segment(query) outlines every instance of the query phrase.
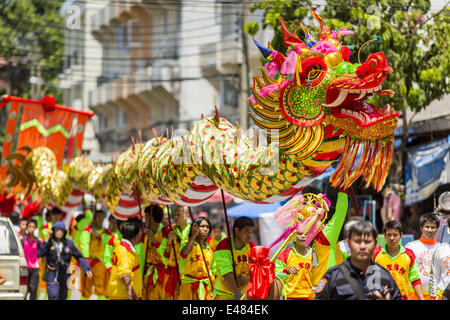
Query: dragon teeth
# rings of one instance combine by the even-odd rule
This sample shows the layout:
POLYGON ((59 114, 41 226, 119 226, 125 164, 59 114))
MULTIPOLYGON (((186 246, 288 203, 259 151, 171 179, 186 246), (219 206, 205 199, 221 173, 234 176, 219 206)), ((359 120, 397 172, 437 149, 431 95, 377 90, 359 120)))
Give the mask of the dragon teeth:
POLYGON ((348 94, 349 90, 343 89, 341 90, 340 91, 339 95, 332 103, 326 104, 324 104, 324 106, 329 107, 335 107, 340 105, 346 98, 348 94))
POLYGON ((360 92, 360 95, 354 100, 361 100, 366 95, 367 91, 366 89, 362 89, 360 92))
POLYGON ((391 112, 391 105, 389 104, 387 104, 387 108, 385 110, 387 114, 390 114, 391 112))
POLYGON ((359 92, 360 96, 355 100, 359 100, 366 95, 366 94, 371 93, 377 92, 381 90, 381 85, 379 85, 379 86, 367 89, 353 89, 349 90, 349 93, 358 94, 359 92))

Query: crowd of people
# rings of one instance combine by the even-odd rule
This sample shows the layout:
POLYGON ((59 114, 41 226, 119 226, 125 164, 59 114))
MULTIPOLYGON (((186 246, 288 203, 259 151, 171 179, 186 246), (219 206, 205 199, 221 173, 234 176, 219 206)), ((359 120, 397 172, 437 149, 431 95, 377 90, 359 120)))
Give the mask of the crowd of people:
MULTIPOLYGON (((188 207, 175 206, 170 216, 168 207, 153 205, 144 208, 143 219, 133 218, 124 221, 107 214, 101 207, 83 205, 83 210, 66 225, 61 221, 64 213, 58 207, 38 209, 32 217, 20 219, 15 223, 24 252, 29 272, 27 298, 33 300, 37 299, 41 290, 45 290, 45 299, 54 300, 69 299, 73 288, 80 291, 82 300, 90 299, 94 293, 99 300, 237 300, 246 298, 248 286, 252 281, 250 272, 257 245, 251 241, 255 227, 254 220, 244 216, 236 219, 231 227, 231 242, 221 225, 212 225, 207 216, 193 217, 188 207)), ((439 243, 434 239, 440 222, 435 214, 424 214, 420 221, 421 238, 402 246, 402 225, 394 220, 386 221, 383 230, 385 244, 377 246, 378 236, 376 228, 368 221, 352 217, 346 221, 348 205, 347 190, 339 190, 334 213, 323 229, 307 247, 305 243, 306 235, 298 232, 291 246, 281 251, 272 265, 275 277, 282 285, 281 295, 270 298, 291 300, 370 299, 434 300, 448 299, 450 243, 439 243), (346 239, 338 242, 342 228, 346 239)))

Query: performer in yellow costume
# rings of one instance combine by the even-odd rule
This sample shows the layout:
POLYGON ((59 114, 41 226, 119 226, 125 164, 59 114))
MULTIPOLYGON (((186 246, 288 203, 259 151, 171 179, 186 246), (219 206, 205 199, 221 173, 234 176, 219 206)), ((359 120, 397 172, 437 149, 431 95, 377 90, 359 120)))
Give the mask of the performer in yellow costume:
POLYGON ((113 263, 107 289, 108 287, 107 295, 112 300, 126 300, 124 299, 135 300, 142 297, 142 276, 140 270, 139 258, 135 250, 134 246, 139 243, 141 236, 141 229, 137 222, 133 221, 126 221, 121 227, 121 232, 123 237, 119 245, 116 246, 113 253, 113 263))
POLYGON ((161 224, 164 212, 161 207, 157 205, 152 205, 145 208, 145 219, 147 231, 144 241, 144 250, 146 262, 144 272, 144 286, 143 300, 163 300, 165 297, 164 282, 166 268, 164 262, 164 253, 167 240, 167 236, 169 229, 161 224))
POLYGON ((214 250, 215 250, 217 246, 226 236, 226 234, 223 230, 221 225, 217 224, 218 225, 213 225, 212 231, 210 236, 208 237, 207 242, 211 249, 214 250))
POLYGON ((211 223, 206 217, 200 217, 196 219, 191 227, 191 231, 188 242, 182 249, 180 254, 181 258, 180 265, 180 271, 183 275, 183 280, 180 289, 178 300, 210 300, 212 295, 212 289, 214 285, 213 280, 213 276, 211 272, 211 265, 213 258, 213 251, 209 246, 206 241, 211 232, 211 223))
POLYGON ((92 287, 94 287, 94 292, 100 301, 105 299, 107 279, 106 269, 103 260, 104 250, 107 243, 110 239, 110 234, 103 227, 103 222, 106 216, 105 212, 100 210, 95 211, 92 224, 84 229, 81 233, 80 238, 80 245, 82 254, 89 262, 94 276, 90 279, 82 275, 80 279, 81 285, 81 300, 88 300, 92 294, 92 287))
POLYGON ((348 190, 346 189, 340 188, 338 194, 335 212, 329 222, 325 226, 325 227, 315 238, 312 245, 312 285, 316 287, 328 269, 343 262, 348 256, 340 250, 338 239, 347 213, 348 205, 348 190))
POLYGON ((187 223, 189 216, 188 207, 177 206, 174 210, 174 218, 175 226, 173 226, 173 231, 170 231, 167 236, 167 244, 164 255, 167 268, 166 273, 167 273, 165 281, 164 279, 165 296, 165 300, 176 300, 178 295, 175 291, 179 290, 179 285, 183 280, 183 276, 179 270, 179 266, 181 258, 180 253, 181 248, 185 246, 189 239, 189 234, 191 225, 187 223))
MULTIPOLYGON (((83 211, 76 217, 72 217, 69 229, 71 238, 76 247, 81 251, 80 243, 79 239, 82 232, 92 221, 93 217, 92 210, 84 208, 84 201, 83 203, 83 211)), ((73 256, 70 263, 70 273, 72 274, 71 278, 71 284, 67 287, 69 287, 68 292, 68 300, 70 300, 71 292, 74 287, 76 282, 79 277, 80 273, 76 272, 79 265, 77 260, 73 256)))
POLYGON ((242 295, 246 295, 247 285, 250 279, 250 272, 248 264, 248 258, 251 248, 256 245, 250 241, 254 228, 254 223, 249 217, 240 217, 234 222, 233 229, 233 235, 231 241, 231 245, 228 237, 221 241, 214 252, 213 264, 216 264, 217 276, 213 294, 213 300, 228 300, 241 299, 242 295), (232 255, 230 249, 234 250, 232 255))
POLYGON ((297 234, 294 246, 285 250, 280 254, 275 262, 275 271, 278 276, 283 279, 285 285, 284 289, 287 300, 310 300, 313 296, 312 292, 311 269, 311 249, 307 247, 303 244, 306 238, 306 234, 297 234))
POLYGON ((375 248, 373 255, 373 260, 389 271, 396 283, 402 295, 402 300, 408 300, 408 291, 409 293, 410 283, 419 299, 420 300, 424 300, 424 298, 422 290, 421 279, 415 256, 412 250, 403 247, 400 243, 402 236, 402 227, 400 223, 394 220, 386 222, 383 228, 384 235, 386 239, 386 244, 375 248))

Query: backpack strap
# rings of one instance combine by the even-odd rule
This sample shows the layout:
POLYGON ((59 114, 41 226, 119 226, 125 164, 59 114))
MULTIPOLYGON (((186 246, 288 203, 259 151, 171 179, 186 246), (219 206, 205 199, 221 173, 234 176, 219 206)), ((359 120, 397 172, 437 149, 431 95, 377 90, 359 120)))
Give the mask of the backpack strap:
POLYGON ((365 300, 366 298, 364 296, 363 292, 356 279, 352 277, 351 276, 349 269, 343 264, 340 264, 339 267, 340 269, 343 273, 345 278, 352 287, 354 291, 354 292, 359 300, 365 300))

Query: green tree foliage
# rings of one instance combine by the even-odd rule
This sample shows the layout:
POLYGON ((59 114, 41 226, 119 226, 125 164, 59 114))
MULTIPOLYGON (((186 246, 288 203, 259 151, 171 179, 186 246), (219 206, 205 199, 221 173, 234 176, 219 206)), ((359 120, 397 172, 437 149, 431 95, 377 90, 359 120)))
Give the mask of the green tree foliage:
MULTIPOLYGON (((250 9, 253 12, 257 10, 263 10, 263 15, 262 28, 264 29, 270 27, 275 30, 275 34, 271 44, 274 48, 284 53, 286 49, 283 40, 279 18, 282 17, 288 29, 292 31, 300 29, 297 21, 303 21, 309 13, 311 6, 311 1, 309 0, 304 1, 292 0, 267 0, 259 3, 253 3, 250 9)), ((245 31, 253 35, 257 32, 248 32, 250 31, 256 31, 260 29, 258 23, 252 22, 248 22, 244 28, 245 31)))
MULTIPOLYGON (((362 63, 370 53, 383 51, 394 72, 385 82, 384 87, 393 89, 397 94, 388 97, 378 96, 374 97, 374 103, 385 103, 389 101, 393 107, 402 110, 403 106, 415 111, 419 111, 427 106, 432 101, 439 98, 450 91, 449 75, 450 65, 450 6, 436 12, 436 8, 431 7, 430 1, 410 0, 383 1, 363 0, 359 1, 333 0, 326 3, 324 10, 316 9, 331 29, 336 29, 346 26, 356 34, 345 36, 342 41, 347 44, 356 46, 352 52, 351 61, 357 61, 358 48, 365 42, 379 35, 382 40, 368 44, 361 53, 362 63)), ((285 48, 283 43, 279 19, 280 15, 291 30, 299 29, 297 21, 309 21, 309 30, 313 32, 318 30, 318 23, 312 21, 309 12, 311 5, 309 1, 277 1, 267 0, 260 3, 253 4, 251 11, 263 10, 263 17, 262 28, 271 27, 275 30, 275 35, 271 45, 282 52, 285 48)), ((303 32, 300 28, 298 36, 303 39, 303 32)), ((257 30, 258 26, 252 21, 252 28, 257 30)))
POLYGON ((64 1, 60 0, 0 0, 0 55, 6 59, 15 57, 27 69, 19 71, 26 77, 10 77, 6 76, 5 80, 9 82, 12 89, 16 89, 17 94, 23 97, 40 99, 45 95, 53 95, 59 102, 62 97, 62 91, 56 87, 58 74, 61 73, 64 59, 64 18, 59 11, 64 1), (39 61, 40 65, 42 82, 40 97, 31 97, 32 91, 32 86, 29 82, 29 76, 34 75, 39 61))
MULTIPOLYGON (((396 94, 387 96, 375 95, 370 102, 380 106, 390 103, 393 108, 399 110, 404 116, 407 107, 415 113, 425 108, 435 99, 439 99, 445 94, 450 92, 449 78, 450 62, 450 8, 447 3, 443 8, 432 7, 430 1, 425 0, 328 0, 324 7, 313 8, 319 13, 330 28, 335 29, 345 26, 354 31, 354 35, 346 35, 340 40, 345 44, 355 46, 349 61, 358 62, 358 50, 365 42, 379 36, 382 40, 369 43, 361 50, 361 63, 365 60, 370 53, 382 51, 394 71, 383 84, 383 89, 393 89, 396 94)), ((276 1, 266 0, 252 5, 251 11, 262 10, 263 14, 262 28, 271 27, 276 31, 272 44, 275 49, 284 52, 285 48, 282 39, 279 17, 281 16, 290 30, 299 29, 297 21, 303 21, 316 38, 319 25, 316 21, 311 19, 310 11, 311 6, 309 1, 276 1)), ((408 122, 403 118, 403 125, 402 160, 405 156, 408 122)), ((304 36, 301 28, 297 35, 303 40, 304 36)))

